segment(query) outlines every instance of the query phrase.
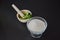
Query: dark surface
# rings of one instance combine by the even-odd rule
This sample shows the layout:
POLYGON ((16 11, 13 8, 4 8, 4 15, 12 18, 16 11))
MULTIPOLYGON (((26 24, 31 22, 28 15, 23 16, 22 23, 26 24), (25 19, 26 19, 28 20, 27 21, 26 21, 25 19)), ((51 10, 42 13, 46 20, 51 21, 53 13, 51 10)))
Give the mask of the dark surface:
POLYGON ((59 23, 60 25, 59 21, 60 23, 59 19, 60 21, 59 16, 60 18, 59 11, 59 1, 57 0, 58 1, 53 0, 55 1, 49 0, 50 1, 46 0, 39 0, 41 1, 35 0, 0 0, 0 40, 60 40, 60 28, 59 23), (29 32, 26 27, 26 24, 24 24, 18 21, 16 17, 16 12, 11 6, 12 3, 14 3, 18 8, 22 10, 22 9, 26 9, 31 10, 31 11, 33 14, 33 16, 40 16, 46 19, 48 23, 48 25, 47 29, 44 33, 41 38, 37 39, 35 39, 31 37, 29 32))

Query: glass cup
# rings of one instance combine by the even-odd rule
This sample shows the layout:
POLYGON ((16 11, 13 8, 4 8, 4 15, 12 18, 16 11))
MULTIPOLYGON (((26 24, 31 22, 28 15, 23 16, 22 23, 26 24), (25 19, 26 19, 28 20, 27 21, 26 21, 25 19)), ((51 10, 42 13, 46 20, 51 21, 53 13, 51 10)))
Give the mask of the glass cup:
MULTIPOLYGON (((41 17, 32 17, 31 19, 27 21, 27 28, 30 32, 31 36, 34 38, 40 38, 42 34, 43 34, 47 27, 47 23, 45 19, 41 17), (32 30, 31 29, 29 23, 33 20, 35 19, 38 19, 44 22, 45 26, 43 29, 38 32, 36 32, 32 30)), ((33 23, 33 25, 34 25, 34 24, 33 23)), ((38 25, 38 24, 37 23, 37 25, 38 25)), ((34 28, 33 27, 33 29, 34 29, 34 28)))

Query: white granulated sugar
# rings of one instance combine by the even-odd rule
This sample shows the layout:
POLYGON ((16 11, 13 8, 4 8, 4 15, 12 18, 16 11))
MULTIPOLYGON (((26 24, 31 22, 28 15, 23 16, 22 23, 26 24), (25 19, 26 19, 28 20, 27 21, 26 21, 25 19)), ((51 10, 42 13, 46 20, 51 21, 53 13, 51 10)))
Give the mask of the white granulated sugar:
POLYGON ((33 19, 33 21, 32 19, 28 25, 28 29, 33 32, 38 33, 36 32, 40 33, 44 31, 46 29, 45 24, 42 20, 37 19, 33 19))

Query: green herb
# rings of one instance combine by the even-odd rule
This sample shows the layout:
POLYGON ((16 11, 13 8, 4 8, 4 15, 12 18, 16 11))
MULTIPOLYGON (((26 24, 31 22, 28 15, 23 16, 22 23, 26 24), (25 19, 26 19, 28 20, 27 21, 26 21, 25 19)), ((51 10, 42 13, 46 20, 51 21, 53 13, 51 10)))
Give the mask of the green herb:
POLYGON ((29 19, 33 16, 29 13, 22 13, 24 14, 23 18, 19 15, 19 18, 23 19, 29 19))

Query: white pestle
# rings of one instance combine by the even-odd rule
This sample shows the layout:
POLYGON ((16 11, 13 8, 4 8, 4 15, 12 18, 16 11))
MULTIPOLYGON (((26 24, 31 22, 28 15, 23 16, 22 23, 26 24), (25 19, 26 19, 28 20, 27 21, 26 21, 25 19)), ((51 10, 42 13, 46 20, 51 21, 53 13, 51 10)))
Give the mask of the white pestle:
POLYGON ((13 3, 12 6, 16 11, 19 15, 20 14, 21 17, 25 16, 24 15, 13 3))

